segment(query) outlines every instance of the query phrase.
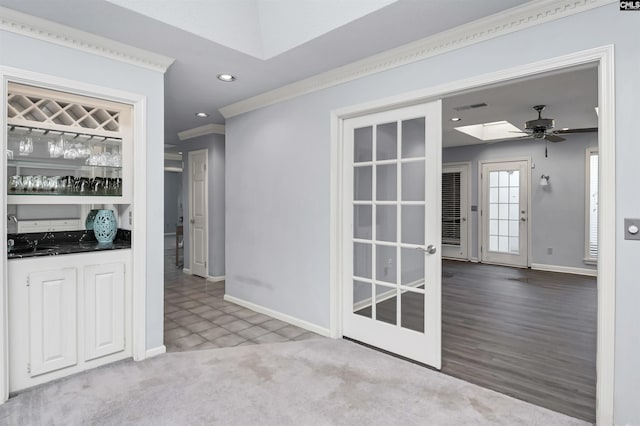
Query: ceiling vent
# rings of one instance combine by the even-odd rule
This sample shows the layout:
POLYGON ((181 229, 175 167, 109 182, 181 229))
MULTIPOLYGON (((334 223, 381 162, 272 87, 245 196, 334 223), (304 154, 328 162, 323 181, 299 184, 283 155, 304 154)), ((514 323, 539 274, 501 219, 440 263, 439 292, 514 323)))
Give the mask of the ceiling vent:
POLYGON ((484 103, 480 103, 462 106, 452 108, 456 111, 462 111, 479 108, 485 107, 489 106, 487 104, 483 102, 484 103))

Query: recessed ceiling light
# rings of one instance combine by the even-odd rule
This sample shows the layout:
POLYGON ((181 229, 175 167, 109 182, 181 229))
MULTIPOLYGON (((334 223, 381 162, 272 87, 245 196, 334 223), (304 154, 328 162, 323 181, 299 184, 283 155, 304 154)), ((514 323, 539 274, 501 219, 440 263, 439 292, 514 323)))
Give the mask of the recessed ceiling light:
POLYGON ((458 117, 454 117, 450 119, 450 121, 455 122, 457 122, 461 120, 462 119, 458 117))
POLYGON ((228 74, 223 74, 225 73, 217 75, 217 77, 218 79, 224 82, 231 82, 235 80, 236 78, 235 76, 228 74))
POLYGON ((201 118, 205 118, 209 116, 209 114, 204 112, 199 112, 195 114, 197 117, 201 118))

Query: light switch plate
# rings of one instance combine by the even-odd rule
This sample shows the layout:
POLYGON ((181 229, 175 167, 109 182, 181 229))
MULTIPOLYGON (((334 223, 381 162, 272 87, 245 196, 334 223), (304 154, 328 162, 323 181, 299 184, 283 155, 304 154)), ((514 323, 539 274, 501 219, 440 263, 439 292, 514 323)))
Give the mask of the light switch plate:
POLYGON ((640 219, 634 219, 624 218, 624 236, 625 240, 640 240, 640 219), (630 232, 630 227, 632 230, 634 225, 638 230, 635 234, 630 232))

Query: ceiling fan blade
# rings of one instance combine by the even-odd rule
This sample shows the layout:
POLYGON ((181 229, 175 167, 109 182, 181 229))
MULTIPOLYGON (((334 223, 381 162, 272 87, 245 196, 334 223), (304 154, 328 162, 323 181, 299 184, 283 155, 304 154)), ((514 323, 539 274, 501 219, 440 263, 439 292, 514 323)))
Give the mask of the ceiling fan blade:
POLYGON ((562 137, 552 134, 546 134, 544 137, 544 139, 549 140, 547 141, 555 143, 558 142, 565 141, 566 139, 562 137))
POLYGON ((598 132, 598 128, 596 127, 592 127, 594 128, 583 128, 575 129, 559 130, 552 132, 555 134, 562 134, 583 133, 587 133, 598 132))

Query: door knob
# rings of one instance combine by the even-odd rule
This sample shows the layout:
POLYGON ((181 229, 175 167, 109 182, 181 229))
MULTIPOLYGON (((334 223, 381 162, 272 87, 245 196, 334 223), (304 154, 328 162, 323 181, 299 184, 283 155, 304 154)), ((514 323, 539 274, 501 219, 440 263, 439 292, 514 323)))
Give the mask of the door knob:
POLYGON ((425 252, 428 254, 435 254, 437 249, 436 250, 436 246, 431 244, 430 246, 429 244, 425 250, 425 252))

